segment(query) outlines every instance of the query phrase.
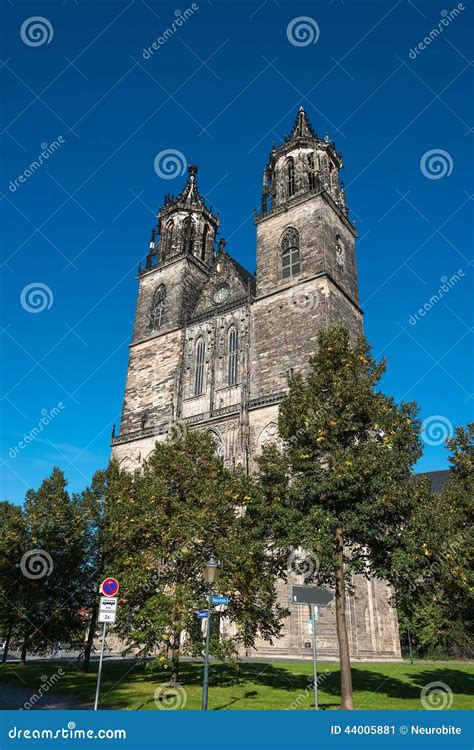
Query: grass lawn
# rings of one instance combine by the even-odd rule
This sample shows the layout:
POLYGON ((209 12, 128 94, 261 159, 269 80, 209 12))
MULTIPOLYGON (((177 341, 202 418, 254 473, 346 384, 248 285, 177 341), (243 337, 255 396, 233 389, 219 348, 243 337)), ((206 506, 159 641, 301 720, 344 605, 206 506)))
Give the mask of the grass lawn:
MULTIPOLYGON (((210 663, 209 708, 214 710, 233 709, 252 709, 307 710, 313 708, 312 663, 271 663, 242 662, 230 664, 210 663)), ((451 709, 472 709, 474 665, 440 662, 433 664, 355 664, 352 669, 355 705, 359 709, 421 709, 420 692, 428 683, 441 682, 448 686, 453 695, 451 709)), ((155 690, 168 679, 165 670, 150 669, 132 660, 104 661, 100 704, 105 708, 152 710, 157 708, 154 699, 155 690)), ((93 702, 96 682, 97 661, 93 663, 91 673, 86 675, 68 662, 48 661, 26 665, 10 664, 0 666, 0 683, 7 682, 19 686, 26 684, 33 694, 37 691, 45 675, 52 675, 61 667, 65 673, 50 691, 57 694, 93 702)), ((181 690, 178 699, 185 709, 201 709, 202 664, 186 662, 181 665, 181 690)), ((339 665, 335 663, 320 663, 319 704, 321 709, 337 709, 339 705, 339 665)), ((172 705, 164 689, 160 708, 172 705)))

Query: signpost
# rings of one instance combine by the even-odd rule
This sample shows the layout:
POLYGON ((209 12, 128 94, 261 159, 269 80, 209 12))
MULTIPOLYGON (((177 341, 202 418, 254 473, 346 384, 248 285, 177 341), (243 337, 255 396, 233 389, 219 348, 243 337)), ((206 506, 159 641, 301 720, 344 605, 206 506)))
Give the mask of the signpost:
POLYGON ((199 619, 203 619, 207 618, 209 613, 207 609, 202 609, 204 610, 198 610, 196 613, 197 618, 199 619))
POLYGON ((219 595, 212 595, 211 600, 211 604, 216 605, 227 605, 229 601, 228 597, 227 596, 219 595))
POLYGON ((107 624, 114 624, 116 617, 116 613, 118 600, 116 596, 119 589, 119 582, 114 578, 109 577, 104 580, 101 585, 99 590, 103 595, 100 599, 98 622, 103 624, 97 683, 94 707, 94 711, 98 709, 98 705, 104 649, 107 624))
POLYGON ((292 587, 292 597, 294 603, 310 605, 311 611, 313 663, 314 694, 315 704, 315 710, 318 710, 317 672, 316 630, 316 623, 319 618, 318 606, 327 606, 334 598, 334 594, 326 589, 320 587, 306 586, 295 586, 292 587))

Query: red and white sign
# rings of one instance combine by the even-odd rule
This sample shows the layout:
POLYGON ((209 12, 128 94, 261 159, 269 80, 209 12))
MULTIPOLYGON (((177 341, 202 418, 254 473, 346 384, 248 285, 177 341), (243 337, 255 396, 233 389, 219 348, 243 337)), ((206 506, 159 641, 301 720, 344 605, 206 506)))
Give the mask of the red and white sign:
POLYGON ((99 590, 101 594, 107 597, 114 597, 117 595, 119 588, 119 584, 117 580, 112 577, 107 577, 102 583, 99 590))

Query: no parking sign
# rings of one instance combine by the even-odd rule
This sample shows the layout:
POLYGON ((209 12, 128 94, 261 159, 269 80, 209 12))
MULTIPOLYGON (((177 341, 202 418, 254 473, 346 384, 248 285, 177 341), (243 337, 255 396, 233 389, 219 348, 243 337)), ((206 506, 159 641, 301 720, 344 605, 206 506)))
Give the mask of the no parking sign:
POLYGON ((117 595, 119 588, 119 584, 117 580, 112 577, 107 577, 102 583, 99 590, 104 596, 109 597, 113 597, 117 595))

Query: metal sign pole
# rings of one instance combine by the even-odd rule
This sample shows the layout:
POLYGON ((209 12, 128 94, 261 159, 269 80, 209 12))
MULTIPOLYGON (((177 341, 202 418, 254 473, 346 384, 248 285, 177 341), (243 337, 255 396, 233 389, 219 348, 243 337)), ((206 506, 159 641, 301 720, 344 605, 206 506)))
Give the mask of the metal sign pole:
POLYGON ((210 648, 211 624, 212 591, 210 591, 209 596, 207 626, 205 646, 204 676, 203 679, 202 706, 202 710, 207 710, 208 706, 208 692, 209 670, 209 652, 210 648))
POLYGON ((316 605, 312 604, 311 606, 312 624, 312 635, 313 657, 313 668, 314 690, 315 710, 318 710, 318 697, 317 674, 317 662, 316 639, 316 605))
POLYGON ((106 624, 104 621, 103 628, 101 646, 99 664, 97 682, 96 692, 95 699, 94 710, 98 710, 98 704, 100 688, 101 675, 103 658, 105 641, 106 629, 106 624))

